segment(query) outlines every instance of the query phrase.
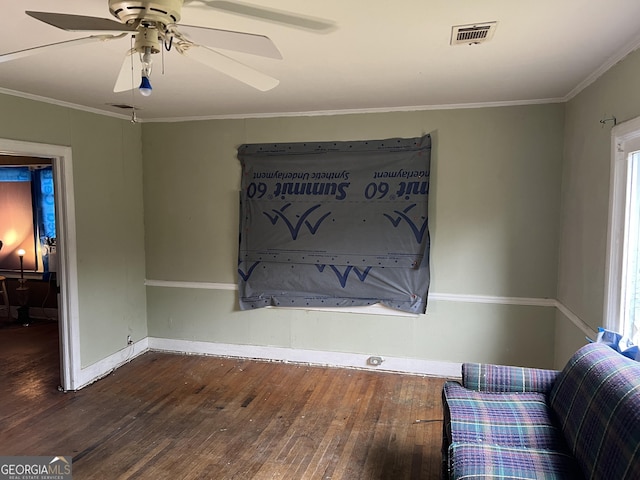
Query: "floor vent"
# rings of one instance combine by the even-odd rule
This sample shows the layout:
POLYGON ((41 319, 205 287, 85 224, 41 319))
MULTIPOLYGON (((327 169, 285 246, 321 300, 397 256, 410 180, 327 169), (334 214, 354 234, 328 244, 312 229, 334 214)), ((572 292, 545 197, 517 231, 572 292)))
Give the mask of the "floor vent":
POLYGON ((452 26, 451 45, 474 45, 487 42, 493 37, 496 28, 497 22, 488 22, 484 23, 452 26))

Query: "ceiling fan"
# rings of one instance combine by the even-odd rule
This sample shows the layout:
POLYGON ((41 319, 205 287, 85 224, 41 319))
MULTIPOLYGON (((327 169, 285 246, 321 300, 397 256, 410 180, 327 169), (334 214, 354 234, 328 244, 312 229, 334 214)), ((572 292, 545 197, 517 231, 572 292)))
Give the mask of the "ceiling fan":
MULTIPOLYGON (((179 24, 184 0, 108 0, 109 12, 120 21, 97 17, 48 12, 26 11, 27 15, 42 22, 67 31, 104 32, 84 37, 35 47, 0 55, 0 63, 74 45, 117 39, 132 34, 132 47, 127 53, 114 87, 114 93, 136 88, 133 78, 133 72, 140 72, 139 92, 147 97, 152 91, 150 79, 154 54, 174 49, 181 54, 261 91, 267 91, 278 85, 279 81, 213 49, 216 48, 235 51, 276 59, 283 58, 275 45, 267 36, 248 33, 179 24)), ((196 2, 216 9, 317 32, 327 31, 333 28, 333 24, 327 21, 241 3, 221 0, 200 0, 196 2)))

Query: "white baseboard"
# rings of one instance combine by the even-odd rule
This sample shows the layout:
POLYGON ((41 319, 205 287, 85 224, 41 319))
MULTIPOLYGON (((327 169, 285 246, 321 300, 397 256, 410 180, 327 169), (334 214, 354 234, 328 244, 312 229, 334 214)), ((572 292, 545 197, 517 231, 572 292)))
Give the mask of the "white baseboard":
POLYGON ((461 372, 461 363, 394 357, 385 357, 381 365, 377 366, 368 365, 367 360, 371 355, 362 354, 296 349, 277 347, 227 344, 208 342, 148 337, 148 344, 149 350, 188 354, 206 355, 264 360, 358 369, 450 378, 460 378, 461 372))
POLYGON ((206 355, 312 365, 359 369, 392 373, 397 373, 459 379, 461 375, 461 363, 394 357, 384 357, 381 365, 375 366, 366 363, 370 355, 336 352, 294 349, 277 347, 225 344, 209 342, 171 339, 152 337, 145 338, 89 366, 82 368, 75 380, 73 390, 79 390, 99 380, 133 359, 149 351, 157 351, 193 355, 206 355))
POLYGON ((127 363, 133 359, 149 350, 148 336, 141 340, 132 344, 117 352, 89 366, 80 369, 74 383, 74 390, 78 390, 106 376, 119 367, 127 363))

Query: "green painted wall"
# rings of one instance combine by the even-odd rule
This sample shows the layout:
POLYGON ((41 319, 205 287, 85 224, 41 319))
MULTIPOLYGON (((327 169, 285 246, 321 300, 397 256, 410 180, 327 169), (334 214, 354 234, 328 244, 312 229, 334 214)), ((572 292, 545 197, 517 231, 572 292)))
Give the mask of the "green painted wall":
MULTIPOLYGON (((430 223, 432 246, 432 293, 544 298, 556 297, 561 173, 562 169, 564 106, 560 104, 545 105, 394 113, 144 124, 142 129, 147 279, 154 280, 235 284, 236 278, 239 166, 235 151, 241 143, 375 139, 419 136, 427 132, 433 135, 430 223)), ((282 310, 238 311, 235 292, 156 287, 147 288, 149 336, 251 345, 264 345, 317 350, 365 353, 447 361, 487 361, 548 367, 553 364, 554 308, 431 301, 426 316, 400 317, 282 310)))
POLYGON ((85 367, 123 348, 126 335, 131 334, 135 340, 150 336, 217 342, 367 353, 453 361, 478 360, 541 366, 562 365, 570 353, 584 342, 584 334, 553 308, 431 301, 426 316, 398 317, 274 310, 239 312, 234 291, 144 287, 143 279, 234 284, 236 280, 237 225, 240 166, 234 154, 241 143, 373 139, 431 133, 434 141, 430 229, 432 234, 432 293, 510 297, 557 298, 594 329, 602 323, 610 151, 610 124, 604 126, 598 121, 614 114, 620 122, 640 115, 640 53, 634 52, 566 104, 355 115, 136 124, 126 121, 0 94, 0 138, 72 146, 73 156, 80 298, 81 362, 85 367))
MULTIPOLYGON (((611 123, 601 124, 599 120, 615 116, 620 123, 640 115, 640 90, 637 85, 640 74, 640 51, 636 51, 613 67, 595 82, 566 104, 565 145, 562 192, 562 204, 558 299, 593 329, 603 325, 607 231, 611 151, 611 123)), ((558 365, 562 365, 577 344, 584 344, 584 333, 575 328, 558 327, 556 340, 557 344, 556 357, 558 365)), ((560 312, 558 322, 566 321, 560 312)))
POLYGON ((80 356, 82 367, 90 365, 125 347, 127 334, 136 341, 147 336, 143 217, 141 127, 127 121, 6 95, 0 95, 0 138, 57 145, 70 146, 72 150, 79 295, 80 356))

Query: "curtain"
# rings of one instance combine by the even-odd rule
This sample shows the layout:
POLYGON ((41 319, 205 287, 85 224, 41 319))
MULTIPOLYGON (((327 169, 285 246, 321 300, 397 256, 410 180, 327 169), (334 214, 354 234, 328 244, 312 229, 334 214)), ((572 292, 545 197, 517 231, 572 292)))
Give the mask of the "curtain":
POLYGON ((38 229, 38 238, 42 255, 43 267, 45 273, 50 272, 50 267, 49 262, 51 249, 56 247, 56 223, 53 170, 51 166, 32 170, 32 176, 35 216, 38 229))
POLYGON ((240 239, 238 277, 240 308, 247 309, 271 306, 313 307, 344 307, 369 305, 378 303, 407 312, 425 313, 430 277, 429 268, 428 195, 429 189, 431 138, 427 135, 418 138, 363 141, 242 145, 237 151, 242 167, 240 214, 240 239))
POLYGON ((0 182, 31 182, 31 173, 29 167, 0 167, 0 182))

